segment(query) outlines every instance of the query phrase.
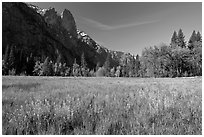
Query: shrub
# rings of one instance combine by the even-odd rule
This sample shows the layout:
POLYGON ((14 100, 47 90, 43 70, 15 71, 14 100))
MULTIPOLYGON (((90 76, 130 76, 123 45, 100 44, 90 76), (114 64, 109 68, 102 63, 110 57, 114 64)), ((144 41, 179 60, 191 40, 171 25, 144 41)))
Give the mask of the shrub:
POLYGON ((42 69, 43 63, 39 62, 41 61, 36 61, 34 68, 33 73, 35 76, 41 76, 42 74, 42 69))
POLYGON ((110 75, 111 77, 115 77, 115 67, 113 67, 110 71, 110 75))
POLYGON ((8 67, 8 63, 3 60, 2 61, 2 75, 8 75, 8 69, 9 71, 8 67))
POLYGON ((9 75, 13 75, 12 76, 16 75, 16 69, 12 68, 14 69, 9 70, 9 75))
POLYGON ((50 61, 49 57, 47 57, 44 62, 42 68, 42 74, 46 76, 52 76, 53 74, 52 65, 52 61, 50 61))

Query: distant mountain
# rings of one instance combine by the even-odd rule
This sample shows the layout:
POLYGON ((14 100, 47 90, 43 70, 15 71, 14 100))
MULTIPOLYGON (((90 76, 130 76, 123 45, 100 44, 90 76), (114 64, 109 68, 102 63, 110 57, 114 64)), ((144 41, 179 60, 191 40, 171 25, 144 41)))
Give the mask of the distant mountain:
POLYGON ((103 46, 98 44, 87 34, 83 31, 77 30, 78 37, 77 35, 78 41, 78 46, 83 52, 87 53, 88 58, 90 57, 91 60, 95 62, 95 65, 98 62, 100 62, 101 66, 105 61, 108 53, 109 55, 110 53, 111 61, 111 67, 116 66, 117 66, 126 59, 130 59, 134 56, 129 53, 125 53, 120 51, 116 51, 110 50, 103 46), (93 52, 94 56, 88 56, 92 54, 91 52, 90 54, 91 50, 93 52))
POLYGON ((80 58, 82 53, 84 53, 89 68, 94 69, 97 63, 103 64, 105 61, 108 54, 111 54, 111 66, 116 66, 126 58, 130 58, 134 57, 131 54, 117 51, 113 51, 106 48, 98 44, 90 37, 84 32, 77 29, 75 21, 73 16, 70 11, 66 9, 60 14, 57 13, 54 8, 46 9, 42 9, 34 5, 23 3, 8 3, 2 2, 2 47, 3 55, 5 55, 6 50, 14 49, 15 61, 15 67, 18 73, 25 71, 31 73, 34 66, 35 61, 41 59, 42 62, 46 57, 50 57, 54 61, 66 62, 70 67, 73 63, 76 57, 78 63, 80 63, 80 58))

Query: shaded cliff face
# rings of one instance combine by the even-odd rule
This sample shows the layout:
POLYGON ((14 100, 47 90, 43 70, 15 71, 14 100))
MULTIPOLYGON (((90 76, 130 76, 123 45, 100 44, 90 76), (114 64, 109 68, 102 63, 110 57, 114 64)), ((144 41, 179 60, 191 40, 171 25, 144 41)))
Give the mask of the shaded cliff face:
POLYGON ((44 19, 47 24, 55 26, 62 27, 67 30, 69 34, 70 34, 74 37, 76 38, 77 34, 76 24, 73 16, 69 10, 65 9, 61 14, 60 16, 57 12, 56 12, 54 8, 50 8, 52 9, 45 9, 47 10, 43 9, 45 10, 42 9, 38 9, 38 13, 39 11, 40 13, 44 19), (40 11, 41 10, 41 13, 40 11))
POLYGON ((108 54, 111 54, 111 66, 118 66, 121 59, 121 57, 126 54, 122 52, 108 50, 107 48, 101 46, 88 36, 85 32, 77 30, 76 24, 73 16, 69 10, 65 9, 61 14, 61 15, 56 12, 54 8, 46 9, 41 9, 36 6, 23 3, 8 3, 3 2, 2 5, 2 46, 3 56, 5 55, 5 51, 8 50, 14 49, 15 63, 15 68, 17 71, 17 73, 24 71, 31 74, 36 60, 44 61, 46 57, 48 57, 55 62, 56 60, 67 63, 68 66, 72 66, 75 58, 77 59, 77 63, 81 64, 80 63, 80 58, 83 52, 88 64, 88 68, 94 69, 98 61, 102 66, 105 61, 108 54))
POLYGON ((30 69, 33 67, 34 63, 30 66, 30 62, 27 60, 35 60, 39 58, 43 61, 48 55, 52 60, 56 60, 60 56, 62 62, 66 62, 69 66, 72 64, 76 55, 72 50, 73 47, 76 47, 76 38, 72 37, 70 32, 67 31, 61 24, 61 18, 55 14, 54 9, 46 11, 45 16, 40 15, 42 14, 37 13, 35 9, 29 7, 24 3, 2 3, 2 29, 3 27, 2 34, 2 50, 4 56, 6 48, 11 49, 12 46, 14 49, 15 61, 17 72, 24 71, 23 68, 26 71, 31 71, 30 69))
POLYGON ((77 32, 76 25, 75 21, 70 11, 66 9, 62 12, 62 18, 61 16, 62 20, 62 26, 74 36, 72 37, 76 37, 77 36, 77 32))

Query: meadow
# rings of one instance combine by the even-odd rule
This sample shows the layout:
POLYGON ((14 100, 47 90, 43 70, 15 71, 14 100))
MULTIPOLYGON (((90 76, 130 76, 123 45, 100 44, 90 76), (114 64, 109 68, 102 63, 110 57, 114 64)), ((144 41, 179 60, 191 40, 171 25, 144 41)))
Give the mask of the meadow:
POLYGON ((78 78, 46 77, 4 76, 2 78, 2 134, 7 135, 33 135, 63 135, 68 134, 72 135, 76 134, 81 135, 87 134, 104 135, 177 135, 202 135, 202 77, 188 78, 107 78, 78 78))

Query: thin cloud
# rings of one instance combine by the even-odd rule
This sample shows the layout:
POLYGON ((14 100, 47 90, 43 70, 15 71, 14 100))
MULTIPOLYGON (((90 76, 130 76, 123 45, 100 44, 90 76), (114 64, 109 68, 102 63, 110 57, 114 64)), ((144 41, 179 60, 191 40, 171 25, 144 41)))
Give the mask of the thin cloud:
POLYGON ((87 18, 82 17, 82 18, 85 22, 93 27, 98 28, 102 30, 113 30, 120 29, 124 28, 133 27, 146 24, 155 23, 159 21, 159 20, 148 21, 140 22, 135 22, 127 24, 115 25, 114 26, 106 25, 100 22, 87 18))
POLYGON ((108 25, 106 25, 91 19, 82 17, 82 18, 85 22, 86 23, 91 26, 98 28, 102 30, 110 30, 112 27, 108 25))

